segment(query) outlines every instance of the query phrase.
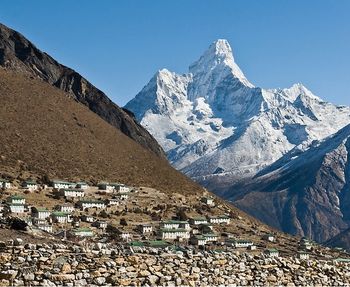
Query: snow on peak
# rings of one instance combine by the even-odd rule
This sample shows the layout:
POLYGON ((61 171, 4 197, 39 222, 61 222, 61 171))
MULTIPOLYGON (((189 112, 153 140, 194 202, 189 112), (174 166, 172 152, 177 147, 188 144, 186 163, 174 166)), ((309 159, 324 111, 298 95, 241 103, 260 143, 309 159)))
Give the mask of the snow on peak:
POLYGON ((246 78, 243 73, 234 60, 233 53, 230 45, 227 40, 219 39, 211 44, 201 57, 189 67, 189 72, 195 77, 199 77, 203 78, 204 75, 214 73, 223 76, 230 74, 235 78, 248 87, 254 87, 246 78))
POLYGON ((218 169, 223 171, 219 176, 230 175, 235 176, 253 174, 273 162, 298 145, 307 146, 315 140, 322 140, 350 122, 350 108, 341 108, 322 101, 301 84, 296 84, 289 88, 265 90, 254 86, 249 82, 235 62, 231 48, 227 40, 219 39, 212 44, 195 63, 190 66, 188 74, 180 75, 165 69, 159 70, 147 85, 125 107, 132 111, 140 122, 159 142, 167 153, 169 159, 174 166, 192 177, 210 176, 215 175, 218 169))

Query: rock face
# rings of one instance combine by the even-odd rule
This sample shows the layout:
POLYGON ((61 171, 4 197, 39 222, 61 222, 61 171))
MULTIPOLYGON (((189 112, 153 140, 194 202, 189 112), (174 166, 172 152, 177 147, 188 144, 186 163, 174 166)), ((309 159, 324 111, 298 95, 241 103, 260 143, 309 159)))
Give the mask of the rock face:
MULTIPOLYGON (((223 196, 235 201, 235 205, 262 220, 270 225, 290 233, 308 237, 321 242, 328 240, 344 230, 350 227, 350 124, 337 133, 321 142, 316 142, 304 152, 295 148, 272 165, 258 173, 253 179, 234 184, 224 192, 223 196)), ((348 232, 343 234, 342 239, 346 238, 348 232)))
POLYGON ((64 91, 77 101, 85 105, 92 111, 99 115, 103 119, 146 148, 152 151, 158 155, 164 157, 164 152, 155 139, 141 126, 134 119, 133 114, 128 111, 124 110, 115 104, 101 91, 95 87, 77 72, 57 62, 51 57, 38 49, 29 41, 19 33, 1 24, 0 25, 0 66, 31 76, 39 78, 64 91))

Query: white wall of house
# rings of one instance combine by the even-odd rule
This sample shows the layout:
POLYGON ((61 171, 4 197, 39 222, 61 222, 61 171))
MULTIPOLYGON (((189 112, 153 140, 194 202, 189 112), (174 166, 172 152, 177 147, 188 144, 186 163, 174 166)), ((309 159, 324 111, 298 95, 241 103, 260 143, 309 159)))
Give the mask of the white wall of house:
POLYGON ((25 211, 25 207, 24 205, 10 204, 10 211, 13 213, 24 213, 25 211))

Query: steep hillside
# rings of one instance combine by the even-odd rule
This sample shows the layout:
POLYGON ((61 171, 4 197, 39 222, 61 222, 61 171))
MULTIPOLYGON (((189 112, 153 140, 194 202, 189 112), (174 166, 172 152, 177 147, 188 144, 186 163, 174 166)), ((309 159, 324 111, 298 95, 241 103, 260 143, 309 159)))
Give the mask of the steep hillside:
POLYGON ((158 155, 164 157, 164 152, 155 139, 141 126, 135 120, 132 114, 119 107, 115 104, 101 91, 95 87, 77 72, 57 62, 51 57, 38 49, 29 41, 19 33, 1 24, 0 25, 0 66, 28 75, 31 75, 59 88, 64 91, 77 101, 87 106, 90 110, 94 112, 109 123, 137 142, 158 155))
POLYGON ((26 178, 31 175, 36 176, 47 175, 51 178, 58 178, 94 180, 112 180, 140 186, 144 185, 171 192, 180 191, 186 193, 190 193, 200 190, 199 186, 171 167, 165 159, 161 159, 153 153, 147 150, 93 113, 85 106, 67 97, 64 92, 44 82, 34 78, 30 78, 20 73, 11 72, 0 69, 0 170, 3 176, 26 178))
POLYGON ((350 249, 350 228, 349 228, 330 239, 324 244, 328 246, 334 248, 338 247, 339 248, 344 248, 344 249, 349 251, 350 249))

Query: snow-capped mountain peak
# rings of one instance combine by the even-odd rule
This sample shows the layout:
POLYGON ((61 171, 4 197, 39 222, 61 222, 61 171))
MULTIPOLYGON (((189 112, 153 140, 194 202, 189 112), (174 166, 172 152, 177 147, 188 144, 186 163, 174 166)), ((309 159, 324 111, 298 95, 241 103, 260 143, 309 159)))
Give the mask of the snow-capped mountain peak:
POLYGON ((225 40, 220 39, 211 44, 201 57, 189 67, 189 74, 179 75, 164 69, 159 71, 134 99, 127 104, 126 108, 134 112, 137 118, 160 143, 166 152, 172 164, 194 178, 213 176, 251 176, 266 166, 272 163, 295 147, 306 147, 315 140, 321 140, 340 129, 350 122, 350 109, 346 107, 339 107, 323 101, 301 84, 296 84, 287 89, 264 89, 253 86, 246 78, 236 63, 229 43, 225 40))
POLYGON ((249 87, 253 87, 253 85, 248 81, 239 67, 235 62, 233 54, 232 49, 227 40, 219 39, 211 44, 201 57, 189 67, 189 71, 193 76, 196 79, 200 78, 205 80, 210 78, 210 74, 220 75, 221 78, 227 76, 229 73, 233 76, 246 86, 249 87))

